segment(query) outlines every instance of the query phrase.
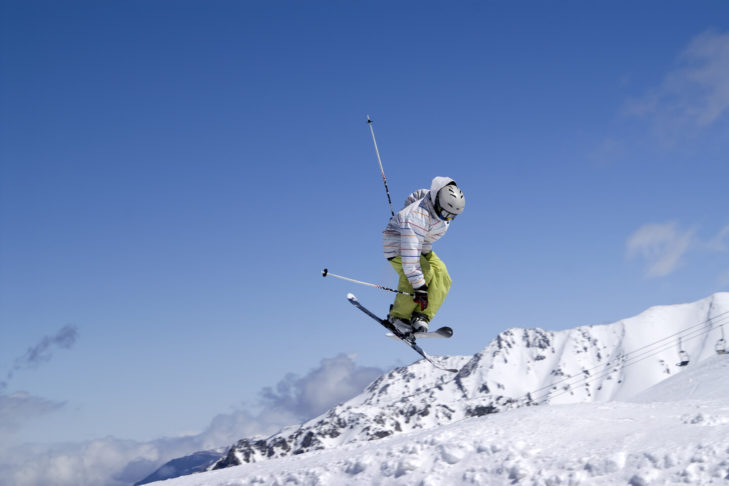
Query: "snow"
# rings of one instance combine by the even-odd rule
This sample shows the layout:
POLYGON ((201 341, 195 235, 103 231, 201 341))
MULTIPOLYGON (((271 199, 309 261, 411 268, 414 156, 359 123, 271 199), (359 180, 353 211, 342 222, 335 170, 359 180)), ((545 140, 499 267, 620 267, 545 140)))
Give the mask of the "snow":
POLYGON ((229 451, 239 465, 156 483, 168 486, 299 485, 416 485, 527 484, 531 485, 626 484, 633 486, 653 484, 729 484, 729 356, 714 353, 722 322, 729 322, 729 293, 722 293, 692 304, 652 308, 633 318, 608 325, 582 327, 562 332, 522 329, 507 330, 474 357, 452 357, 444 362, 462 370, 454 377, 421 361, 383 376, 367 388, 364 393, 301 426, 290 428, 259 444, 239 443, 229 451), (689 367, 677 367, 677 335, 692 359, 689 367), (526 393, 543 387, 542 400, 524 400, 526 393), (500 413, 472 413, 486 409, 500 413))
MULTIPOLYGON (((281 485, 288 484, 312 485, 338 484, 384 485, 412 484, 417 485, 503 484, 514 483, 554 485, 581 484, 723 484, 729 479, 729 398, 724 394, 723 399, 636 403, 616 402, 526 407, 488 416, 468 419, 434 429, 403 434, 389 439, 349 444, 343 447, 265 461, 176 479, 159 484, 183 486, 281 485)), ((729 356, 721 356, 700 373, 708 390, 711 383, 725 380, 729 365, 729 356)), ((675 386, 680 386, 682 380, 674 380, 675 386)))
POLYGON ((671 377, 636 395, 631 401, 648 402, 669 402, 679 400, 722 400, 729 405, 729 354, 710 357, 702 362, 699 366, 687 368, 683 373, 671 377))

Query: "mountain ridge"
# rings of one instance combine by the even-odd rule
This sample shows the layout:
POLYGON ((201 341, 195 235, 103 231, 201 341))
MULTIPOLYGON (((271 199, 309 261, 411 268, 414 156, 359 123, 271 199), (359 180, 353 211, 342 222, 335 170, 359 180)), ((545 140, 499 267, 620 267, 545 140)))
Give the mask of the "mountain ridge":
POLYGON ((460 369, 455 376, 433 368, 422 360, 384 375, 366 388, 362 394, 301 425, 287 428, 266 439, 243 439, 231 447, 225 457, 209 468, 216 469, 333 447, 350 442, 375 440, 412 430, 437 427, 455 421, 519 407, 553 403, 576 403, 626 398, 657 383, 680 370, 678 352, 670 338, 686 329, 698 328, 703 334, 694 331, 686 341, 689 355, 705 357, 713 353, 713 345, 707 344, 719 334, 713 320, 729 314, 729 293, 718 293, 696 302, 667 306, 654 306, 636 316, 610 324, 598 324, 560 331, 548 331, 541 329, 514 328, 503 331, 482 350, 469 358, 464 356, 445 358, 443 364, 460 369), (651 351, 633 358, 631 349, 651 351), (659 346, 651 350, 657 334, 659 346))
POLYGON ((328 485, 402 485, 439 486, 445 484, 533 484, 554 485, 575 484, 606 485, 623 484, 634 486, 657 484, 726 484, 729 479, 729 461, 726 454, 729 449, 729 386, 714 388, 715 383, 725 382, 729 366, 729 354, 708 358, 671 378, 670 390, 660 390, 662 382, 653 389, 669 400, 589 402, 518 408, 485 416, 468 418, 438 427, 399 434, 379 441, 360 441, 296 456, 289 456, 178 478, 163 484, 173 486, 214 486, 275 484, 328 485), (673 390, 688 390, 697 385, 701 392, 674 399, 673 390))
POLYGON ((679 364, 679 351, 686 351, 696 363, 715 353, 713 344, 720 336, 720 324, 729 323, 729 292, 721 292, 692 303, 651 307, 635 316, 608 324, 596 324, 558 331, 550 331, 538 328, 512 328, 501 332, 483 349, 472 356, 440 357, 445 365, 459 369, 456 375, 435 369, 423 360, 391 371, 374 381, 359 395, 302 424, 288 427, 268 437, 244 438, 229 447, 223 457, 207 469, 214 470, 339 447, 347 444, 377 440, 419 430, 432 429, 463 420, 527 406, 611 401, 627 399, 684 370, 679 364), (678 349, 677 339, 683 336, 682 349, 678 349))

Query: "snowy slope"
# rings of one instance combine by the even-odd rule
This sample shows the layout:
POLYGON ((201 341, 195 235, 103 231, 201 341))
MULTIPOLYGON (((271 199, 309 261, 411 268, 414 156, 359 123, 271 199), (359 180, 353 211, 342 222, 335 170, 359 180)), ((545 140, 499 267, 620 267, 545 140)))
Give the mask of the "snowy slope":
POLYGON ((709 357, 699 365, 694 367, 689 367, 682 373, 667 379, 633 397, 630 401, 643 402, 667 402, 679 400, 708 400, 723 401, 729 406, 729 354, 709 357))
MULTIPOLYGON (((268 438, 246 438, 232 446, 225 457, 213 467, 218 469, 294 456, 303 460, 309 452, 354 447, 357 451, 357 444, 402 435, 431 439, 427 430, 436 430, 439 435, 452 426, 460 431, 458 424, 467 423, 480 428, 481 421, 473 419, 489 415, 485 423, 524 419, 532 414, 545 414, 544 420, 555 421, 554 414, 586 413, 586 427, 600 428, 590 420, 600 421, 595 406, 559 408, 545 405, 588 403, 630 398, 670 377, 677 379, 695 369, 698 362, 715 355, 714 344, 721 335, 720 323, 729 323, 729 293, 719 293, 695 303, 651 308, 635 317, 607 325, 585 326, 570 330, 554 332, 537 329, 512 329, 503 332, 484 349, 472 357, 452 357, 444 360, 444 364, 461 370, 455 375, 437 370, 424 361, 388 373, 370 385, 363 393, 305 424, 288 428, 268 438), (679 367, 678 340, 680 336, 682 348, 691 356, 691 364, 685 368, 679 367), (533 412, 511 410, 534 405, 533 412)), ((670 415, 669 405, 634 405, 635 409, 657 407, 670 415)), ((603 410, 625 409, 626 405, 612 404, 603 410)), ((548 429, 548 433, 571 441, 557 430, 548 429)))
POLYGON ((472 357, 453 357, 443 361, 447 366, 461 369, 455 376, 434 368, 424 361, 393 371, 377 380, 360 395, 303 425, 288 428, 269 438, 246 438, 231 447, 226 457, 215 465, 215 469, 338 446, 351 442, 379 439, 404 432, 441 426, 459 420, 527 405, 603 401, 630 397, 679 371, 678 336, 682 337, 683 349, 698 360, 714 354, 714 344, 722 331, 716 324, 729 319, 729 293, 719 293, 695 303, 651 308, 635 317, 607 325, 585 326, 570 330, 554 332, 537 329, 513 329, 502 332, 483 350, 472 357))
POLYGON ((485 385, 493 392, 517 398, 531 392, 531 398, 537 402, 566 403, 623 399, 634 395, 679 371, 678 337, 683 348, 691 358, 698 361, 714 354, 714 345, 721 335, 720 322, 729 322, 729 293, 719 293, 695 303, 651 308, 637 316, 607 325, 583 326, 570 330, 553 332, 536 329, 515 329, 503 332, 485 349, 477 355, 457 377, 469 396, 473 396, 485 385))
POLYGON ((412 485, 533 484, 555 485, 580 484, 598 485, 627 484, 634 486, 653 484, 726 484, 729 480, 729 394, 711 392, 713 384, 725 381, 729 367, 729 354, 709 359, 695 367, 692 373, 679 373, 662 393, 694 387, 707 391, 709 399, 690 399, 667 402, 600 402, 520 408, 486 416, 470 418, 432 429, 400 434, 380 441, 356 442, 335 448, 193 475, 161 483, 167 486, 298 485, 412 485))

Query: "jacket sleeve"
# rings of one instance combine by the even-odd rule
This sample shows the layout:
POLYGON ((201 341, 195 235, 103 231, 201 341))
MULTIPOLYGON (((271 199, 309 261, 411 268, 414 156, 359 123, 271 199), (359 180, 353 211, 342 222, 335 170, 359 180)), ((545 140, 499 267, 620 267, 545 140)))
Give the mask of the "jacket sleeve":
POLYGON ((400 234, 400 252, 403 271, 413 288, 417 288, 425 284, 425 278, 420 265, 420 257, 424 242, 426 231, 425 222, 421 220, 416 213, 412 213, 401 223, 400 234))
POLYGON ((425 255, 431 252, 432 250, 432 246, 433 246, 432 242, 424 242, 421 248, 421 254, 424 255, 425 255))
POLYGON ((419 189, 408 196, 405 201, 403 207, 404 208, 415 202, 424 198, 429 194, 429 189, 419 189))

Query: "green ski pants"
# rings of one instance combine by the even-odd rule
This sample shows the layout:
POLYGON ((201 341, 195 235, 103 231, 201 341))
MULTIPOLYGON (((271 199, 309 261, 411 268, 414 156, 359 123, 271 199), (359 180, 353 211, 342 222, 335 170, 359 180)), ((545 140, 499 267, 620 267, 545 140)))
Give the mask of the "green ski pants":
MULTIPOLYGON (((397 294, 390 315, 408 321, 415 310, 424 314, 432 321, 445 299, 450 289, 451 279, 445 265, 432 250, 428 255, 421 255, 420 260, 421 269, 428 287, 428 306, 424 311, 420 311, 419 305, 414 302, 412 296, 397 294)), ((401 256, 397 256, 389 261, 399 276, 398 291, 413 293, 414 289, 403 272, 401 256)))

